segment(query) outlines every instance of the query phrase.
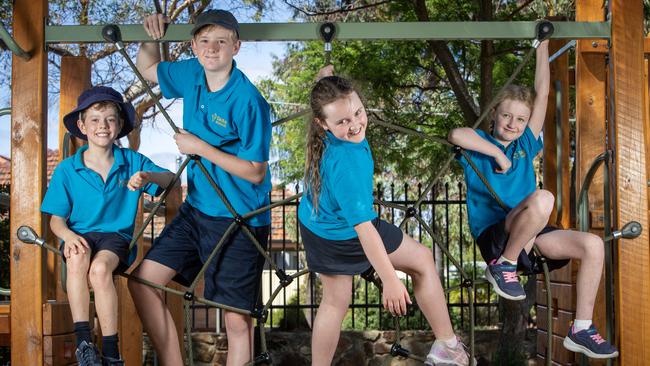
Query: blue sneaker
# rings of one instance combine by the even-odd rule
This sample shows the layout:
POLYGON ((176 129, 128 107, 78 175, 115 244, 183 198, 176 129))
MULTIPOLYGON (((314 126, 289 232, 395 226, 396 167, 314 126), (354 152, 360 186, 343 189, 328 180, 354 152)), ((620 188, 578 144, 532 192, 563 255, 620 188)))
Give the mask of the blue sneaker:
POLYGON ((584 354, 590 358, 605 359, 618 357, 619 354, 618 350, 600 335, 592 324, 588 329, 584 329, 575 333, 574 334, 573 325, 570 326, 568 335, 564 339, 563 344, 565 348, 571 351, 584 354))
POLYGON ((75 351, 75 355, 79 366, 102 366, 99 356, 99 352, 96 346, 92 343, 82 341, 75 351))
POLYGON ((498 265, 494 259, 488 266, 486 273, 486 278, 493 286, 496 293, 502 297, 511 300, 522 300, 526 298, 525 292, 519 281, 516 270, 517 270, 517 265, 504 262, 498 265))

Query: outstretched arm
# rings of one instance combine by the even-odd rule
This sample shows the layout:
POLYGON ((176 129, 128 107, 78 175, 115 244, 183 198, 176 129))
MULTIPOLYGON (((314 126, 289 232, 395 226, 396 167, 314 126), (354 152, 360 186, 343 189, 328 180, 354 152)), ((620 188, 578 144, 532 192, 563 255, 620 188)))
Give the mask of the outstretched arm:
POLYGON ((370 263, 381 279, 383 286, 383 304, 386 310, 395 315, 406 315, 406 305, 411 303, 407 290, 399 279, 384 247, 382 239, 370 220, 354 226, 354 228, 357 233, 364 252, 370 263))
POLYGON ((549 61, 548 40, 544 40, 538 47, 536 53, 535 91, 536 95, 532 112, 528 125, 536 138, 538 137, 543 127, 545 119, 549 92, 550 88, 550 74, 549 61))

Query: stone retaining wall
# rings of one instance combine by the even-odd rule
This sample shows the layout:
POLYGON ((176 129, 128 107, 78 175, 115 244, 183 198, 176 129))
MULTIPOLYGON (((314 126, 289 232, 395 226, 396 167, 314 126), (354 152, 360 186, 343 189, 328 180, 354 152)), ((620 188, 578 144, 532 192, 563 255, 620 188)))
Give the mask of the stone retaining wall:
MULTIPOLYGON (((354 366, 365 365, 372 366, 389 365, 393 366, 404 365, 421 365, 420 362, 392 357, 389 352, 391 347, 395 340, 395 331, 347 331, 342 333, 334 360, 332 364, 338 366, 354 366)), ((267 345, 274 365, 295 366, 310 365, 311 355, 311 332, 300 331, 288 332, 278 332, 272 331, 266 333, 267 345)), ((225 334, 201 333, 194 333, 193 338, 194 361, 196 366, 225 365, 227 354, 227 342, 225 334)), ((433 340, 432 332, 424 331, 403 331, 401 335, 401 345, 414 354, 425 357, 433 340)), ((497 347, 499 336, 499 330, 482 330, 476 332, 476 358, 487 360, 497 347)), ((149 346, 145 345, 145 365, 153 365, 153 356, 149 346)), ((534 353, 534 342, 531 349, 534 353)))

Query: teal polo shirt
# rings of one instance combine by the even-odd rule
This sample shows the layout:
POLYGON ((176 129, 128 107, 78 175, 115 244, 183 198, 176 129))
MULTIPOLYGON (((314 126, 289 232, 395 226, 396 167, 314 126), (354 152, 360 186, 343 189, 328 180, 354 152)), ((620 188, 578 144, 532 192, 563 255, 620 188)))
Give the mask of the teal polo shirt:
POLYGON ((364 222, 373 220, 378 216, 374 209, 373 184, 373 168, 374 164, 369 145, 366 139, 359 143, 355 143, 339 140, 327 131, 325 142, 325 148, 320 166, 321 184, 318 209, 314 210, 311 193, 308 188, 299 205, 298 215, 301 223, 318 236, 331 240, 346 240, 359 237, 353 227, 364 222))
POLYGON ((510 160, 512 164, 511 168, 504 174, 496 173, 495 170, 498 166, 492 157, 473 151, 467 150, 468 155, 493 188, 496 193, 508 208, 507 212, 502 209, 464 157, 457 158, 463 168, 467 190, 467 198, 468 220, 473 237, 477 239, 485 229, 505 219, 510 210, 518 205, 525 198, 536 190, 536 178, 533 163, 534 158, 543 147, 541 137, 535 138, 531 130, 527 126, 522 136, 505 147, 494 139, 491 135, 479 129, 475 130, 479 136, 500 148, 510 160))
MULTIPOLYGON (((269 158, 271 134, 270 107, 254 85, 236 66, 234 60, 229 82, 221 89, 212 93, 208 89, 203 68, 195 57, 191 59, 175 62, 161 62, 157 68, 157 75, 162 93, 167 98, 183 98, 183 128, 220 150, 248 161, 267 162, 269 158)), ((254 184, 231 174, 205 159, 200 158, 210 175, 223 192, 237 213, 241 215, 265 206, 269 204, 269 193, 271 189, 271 174, 268 168, 264 180, 261 184, 254 184)), ((188 193, 186 202, 206 215, 217 217, 233 217, 196 163, 192 160, 187 168, 188 193)), ((266 211, 251 218, 248 223, 253 226, 264 226, 270 224, 270 212, 266 211)))
POLYGON ((130 149, 113 146, 114 162, 105 182, 98 173, 86 167, 83 162, 82 153, 88 149, 87 145, 80 148, 76 154, 62 161, 55 169, 41 206, 41 211, 48 214, 66 218, 68 227, 79 234, 93 232, 118 233, 129 241, 133 238, 134 222, 137 211, 140 195, 143 191, 153 195, 159 195, 163 191, 158 185, 151 183, 136 191, 132 191, 127 188, 128 181, 132 175, 139 171, 160 172, 168 172, 168 170, 159 167, 143 155, 130 149))

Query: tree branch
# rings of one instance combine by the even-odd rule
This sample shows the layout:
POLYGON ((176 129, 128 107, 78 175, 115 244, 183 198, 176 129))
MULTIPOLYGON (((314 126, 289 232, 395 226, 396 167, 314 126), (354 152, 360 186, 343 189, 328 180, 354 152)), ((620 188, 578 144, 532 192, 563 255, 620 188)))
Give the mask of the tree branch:
POLYGON ((293 9, 305 15, 310 17, 315 16, 329 15, 341 13, 346 13, 379 6, 390 2, 393 0, 388 0, 380 1, 375 3, 363 5, 355 7, 344 7, 340 9, 328 11, 320 12, 315 11, 301 8, 293 4, 286 0, 284 0, 285 4, 286 4, 293 9))

